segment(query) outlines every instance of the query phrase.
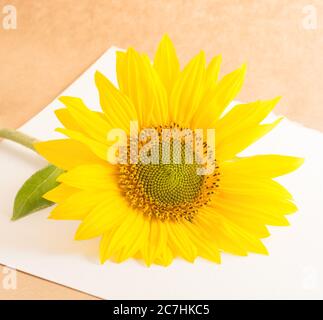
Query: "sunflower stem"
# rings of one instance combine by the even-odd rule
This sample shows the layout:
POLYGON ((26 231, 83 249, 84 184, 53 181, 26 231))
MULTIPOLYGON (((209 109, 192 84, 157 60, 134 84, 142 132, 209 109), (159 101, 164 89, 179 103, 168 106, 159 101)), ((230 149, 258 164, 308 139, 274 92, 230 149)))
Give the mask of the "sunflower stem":
POLYGON ((30 149, 36 152, 35 148, 34 147, 34 143, 38 141, 36 138, 30 136, 16 130, 12 129, 3 128, 1 129, 0 130, 0 138, 2 138, 13 141, 30 149))

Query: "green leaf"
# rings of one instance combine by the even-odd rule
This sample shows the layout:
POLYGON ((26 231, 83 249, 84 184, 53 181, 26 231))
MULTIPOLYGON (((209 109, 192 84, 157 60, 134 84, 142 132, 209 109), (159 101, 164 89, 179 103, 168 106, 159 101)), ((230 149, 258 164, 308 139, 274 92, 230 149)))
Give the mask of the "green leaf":
POLYGON ((26 181, 18 192, 15 199, 12 220, 17 220, 28 215, 32 213, 53 205, 53 203, 41 197, 46 193, 51 190, 59 184, 56 180, 58 176, 64 172, 62 169, 60 169, 53 165, 49 165, 34 174, 26 181))

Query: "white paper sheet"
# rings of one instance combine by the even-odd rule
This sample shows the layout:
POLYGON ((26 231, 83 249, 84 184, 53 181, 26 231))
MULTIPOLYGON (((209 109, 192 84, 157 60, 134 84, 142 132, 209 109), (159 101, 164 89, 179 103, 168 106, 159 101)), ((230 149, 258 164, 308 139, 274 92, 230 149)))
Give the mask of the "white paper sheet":
MULTIPOLYGON (((299 212, 288 217, 292 225, 288 227, 270 227, 271 236, 263 241, 270 251, 270 256, 252 255, 245 257, 239 257, 226 254, 222 255, 222 265, 217 265, 198 258, 193 265, 178 259, 168 268, 154 266, 147 268, 133 259, 119 265, 108 262, 104 265, 100 265, 98 259, 98 239, 78 242, 73 239, 78 222, 47 220, 49 209, 15 222, 10 221, 15 194, 25 180, 38 169, 45 165, 45 161, 27 149, 10 142, 0 142, 0 263, 7 265, 45 279, 107 299, 233 299, 266 298, 270 299, 291 298, 317 299, 323 296, 323 134, 285 119, 274 131, 248 149, 248 154, 267 153, 279 153, 305 157, 306 161, 302 168, 295 172, 279 179, 293 194, 299 207, 299 212)), ((99 109, 99 103, 94 81, 94 70, 100 70, 115 82, 115 48, 111 48, 105 54, 62 94, 82 97, 86 103, 94 109, 99 109)), ((21 128, 22 131, 44 140, 61 136, 53 130, 60 125, 53 114, 54 109, 62 105, 56 100, 21 128)))

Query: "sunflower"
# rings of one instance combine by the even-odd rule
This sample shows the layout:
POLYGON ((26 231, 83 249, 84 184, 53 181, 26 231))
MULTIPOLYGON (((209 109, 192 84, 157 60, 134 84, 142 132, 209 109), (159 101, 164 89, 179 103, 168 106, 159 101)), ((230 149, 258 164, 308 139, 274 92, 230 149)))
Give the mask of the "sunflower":
MULTIPOLYGON (((102 74, 96 71, 95 78, 102 112, 91 111, 78 97, 60 97, 64 107, 55 111, 56 115, 64 127, 56 129, 68 138, 37 143, 35 147, 48 161, 63 169, 64 173, 57 180, 60 184, 43 197, 57 204, 50 214, 50 219, 69 220, 81 220, 74 239, 83 240, 100 237, 100 259, 103 264, 108 259, 118 262, 131 258, 141 259, 147 264, 169 265, 177 256, 193 263, 198 256, 220 264, 221 251, 245 257, 249 253, 268 254, 260 239, 269 236, 267 225, 282 226, 289 225, 285 216, 297 210, 290 193, 272 178, 291 172, 300 166, 304 160, 295 157, 269 154, 246 157, 238 157, 239 153, 271 130, 280 122, 280 118, 271 123, 262 123, 277 103, 280 98, 235 105, 230 111, 225 110, 242 88, 246 68, 245 64, 218 80, 221 57, 216 55, 207 65, 204 52, 197 53, 181 71, 175 49, 169 37, 165 35, 160 43, 152 63, 148 56, 130 48, 125 52, 117 52, 116 65, 118 89, 102 74), (112 163, 106 158, 112 143, 106 136, 115 128, 121 129, 130 138, 130 121, 136 121, 139 129, 154 128, 161 136, 163 129, 176 128, 181 132, 187 129, 215 129, 215 140, 214 169, 211 174, 199 175, 196 169, 199 165, 196 160, 190 163, 174 163, 172 156, 170 163, 112 163)), ((204 153, 207 144, 203 143, 204 153)))

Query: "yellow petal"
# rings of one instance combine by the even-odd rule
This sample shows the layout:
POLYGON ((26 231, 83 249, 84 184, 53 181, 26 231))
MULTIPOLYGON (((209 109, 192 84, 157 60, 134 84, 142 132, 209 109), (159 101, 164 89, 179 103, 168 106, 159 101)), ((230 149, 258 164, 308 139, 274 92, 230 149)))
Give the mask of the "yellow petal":
POLYGON ((146 55, 142 55, 143 65, 145 71, 146 91, 147 95, 151 96, 150 105, 147 105, 145 109, 145 114, 148 119, 144 122, 150 127, 154 127, 166 125, 169 123, 169 114, 168 99, 166 91, 156 71, 151 64, 150 58, 146 55))
POLYGON ((291 172, 295 170, 300 167, 304 163, 304 159, 296 157, 279 155, 258 155, 249 157, 241 158, 236 158, 231 161, 228 161, 221 164, 221 172, 224 176, 228 177, 241 176, 252 176, 262 178, 272 178, 280 176, 291 172))
POLYGON ((86 146, 96 155, 103 160, 107 160, 108 156, 108 144, 104 144, 88 137, 85 135, 79 132, 63 128, 57 128, 56 131, 61 133, 72 139, 77 141, 80 142, 86 146))
POLYGON ((165 267, 170 265, 172 262, 174 258, 174 255, 171 249, 167 246, 166 246, 160 256, 155 259, 154 263, 165 267))
POLYGON ((207 91, 201 102, 199 107, 196 111, 191 122, 191 126, 194 128, 213 128, 223 112, 229 104, 236 96, 240 92, 243 82, 245 75, 246 70, 246 66, 244 64, 242 67, 225 76, 218 83, 211 94, 207 91))
POLYGON ((266 118, 268 114, 272 111, 280 99, 280 97, 271 100, 265 101, 260 101, 244 104, 238 104, 218 121, 215 126, 217 134, 218 141, 222 141, 227 137, 237 132, 242 132, 242 130, 247 130, 257 125, 266 118))
POLYGON ((138 52, 133 49, 134 48, 129 48, 125 54, 117 53, 117 74, 120 90, 128 96, 132 102, 136 109, 139 121, 139 126, 144 126, 143 120, 144 122, 145 109, 149 104, 149 98, 146 93, 146 88, 147 84, 144 78, 144 71, 142 59, 138 52))
POLYGON ((63 169, 70 169, 80 165, 94 163, 98 163, 102 161, 87 147, 83 144, 77 141, 69 139, 61 139, 59 140, 52 140, 44 142, 39 142, 34 144, 36 151, 51 163, 63 169))
POLYGON ((164 223, 157 219, 151 219, 150 222, 150 227, 148 239, 147 239, 142 252, 143 257, 145 262, 147 266, 149 266, 154 262, 157 257, 161 255, 165 248, 167 244, 167 234, 166 229, 164 223))
POLYGON ((256 253, 268 255, 268 252, 266 248, 260 240, 252 234, 244 230, 227 219, 223 218, 225 222, 223 224, 224 228, 224 232, 231 238, 239 242, 246 251, 256 253))
POLYGON ((132 210, 128 210, 128 212, 119 226, 113 230, 112 229, 112 234, 107 233, 107 235, 103 237, 100 250, 101 262, 103 262, 112 257, 113 257, 119 262, 126 259, 134 254, 141 249, 144 243, 144 239, 146 238, 149 231, 149 221, 143 215, 136 212, 132 210), (109 238, 110 241, 106 241, 106 237, 109 238))
POLYGON ((168 105, 166 91, 159 78, 149 59, 146 55, 141 55, 136 51, 130 47, 126 53, 117 55, 117 71, 120 90, 129 97, 136 109, 139 121, 139 125, 142 127, 150 127, 156 125, 162 125, 168 120, 167 113, 168 105))
POLYGON ((205 56, 204 52, 201 52, 192 59, 187 65, 181 73, 176 82, 171 95, 170 102, 170 110, 171 120, 176 123, 183 127, 188 127, 192 116, 196 111, 200 103, 205 87, 204 88, 205 80, 205 56))
POLYGON ((214 224, 218 228, 214 232, 214 236, 217 240, 219 247, 225 251, 240 255, 245 255, 249 252, 264 254, 268 254, 267 250, 260 240, 255 236, 246 231, 234 223, 222 216, 215 215, 215 211, 207 207, 204 207, 200 214, 205 220, 209 222, 210 225, 214 224))
POLYGON ((114 226, 116 227, 112 227, 107 233, 103 234, 102 238, 101 238, 99 251, 100 253, 100 263, 103 264, 111 257, 107 255, 107 249, 113 237, 118 226, 114 226))
POLYGON ((84 132, 84 131, 80 125, 78 123, 71 115, 68 109, 64 108, 61 108, 54 111, 56 116, 61 123, 65 128, 81 132, 85 133, 84 132))
POLYGON ((129 134, 130 122, 137 120, 137 115, 136 110, 129 98, 116 88, 114 86, 104 75, 97 71, 95 74, 95 79, 96 85, 98 89, 100 98, 100 102, 102 109, 105 113, 108 122, 111 128, 119 128, 123 130, 129 134))
POLYGON ((255 127, 246 130, 242 130, 237 132, 233 132, 230 136, 222 140, 218 140, 217 134, 216 137, 216 158, 221 161, 221 160, 225 160, 234 158, 237 154, 245 149, 250 145, 265 135, 278 125, 283 118, 280 118, 273 122, 274 123, 259 125, 255 127))
POLYGON ((43 198, 53 202, 58 203, 63 201, 74 194, 80 191, 79 189, 69 186, 65 184, 61 183, 56 187, 43 195, 43 198))
POLYGON ((261 195, 264 197, 272 195, 275 196, 280 197, 283 199, 292 200, 292 195, 284 187, 277 182, 273 180, 265 178, 251 177, 241 177, 237 176, 231 177, 221 176, 220 181, 220 192, 243 195, 261 195))
POLYGON ((119 263, 124 261, 136 255, 136 253, 141 251, 144 247, 148 239, 150 227, 149 219, 140 213, 139 213, 134 223, 129 226, 126 238, 122 240, 123 246, 122 248, 115 257, 115 261, 119 263))
POLYGON ((214 90, 217 83, 218 77, 220 70, 220 66, 222 61, 222 57, 219 55, 212 58, 212 59, 208 66, 206 70, 206 89, 214 90))
POLYGON ((230 193, 221 192, 220 194, 216 195, 210 205, 220 212, 225 212, 225 215, 234 219, 239 218, 256 223, 270 225, 285 226, 290 224, 284 216, 295 212, 297 208, 291 200, 283 198, 279 195, 275 194, 265 194, 267 195, 255 194, 248 195, 244 194, 230 193))
POLYGON ((90 239, 99 236, 103 234, 112 228, 121 224, 128 217, 130 209, 125 200, 119 196, 115 193, 110 193, 109 197, 107 197, 104 201, 100 201, 98 205, 88 214, 80 225, 76 233, 75 238, 77 240, 81 240, 90 239))
POLYGON ((75 193, 70 196, 65 195, 65 199, 58 204, 52 211, 49 217, 50 219, 65 220, 82 220, 100 203, 105 201, 109 197, 109 193, 105 192, 89 191, 80 191, 75 193))
POLYGON ((117 51, 116 54, 116 64, 117 78, 119 89, 124 93, 128 92, 128 74, 127 76, 128 70, 128 64, 127 53, 122 51, 117 51))
POLYGON ((154 58, 154 66, 169 96, 170 96, 171 92, 178 77, 180 72, 180 66, 177 55, 176 56, 176 51, 173 44, 168 35, 164 35, 160 43, 154 58))
POLYGON ((186 231, 184 225, 178 222, 174 223, 175 222, 165 222, 168 230, 168 244, 172 251, 188 261, 193 262, 197 256, 197 248, 188 236, 186 231))
POLYGON ((249 253, 247 251, 240 242, 235 239, 231 238, 225 231, 223 227, 223 224, 219 218, 215 215, 208 214, 205 210, 200 210, 199 213, 194 220, 194 222, 197 226, 205 231, 205 236, 211 240, 216 242, 218 248, 222 251, 228 252, 236 255, 245 256, 249 253))
POLYGON ((74 118, 88 136, 100 142, 105 143, 107 139, 107 133, 111 128, 101 115, 88 109, 80 98, 71 97, 65 96, 58 98, 67 108, 72 117, 74 118))
POLYGON ((271 235, 270 234, 270 233, 265 225, 258 222, 250 222, 250 220, 238 216, 230 217, 226 215, 226 212, 224 212, 224 217, 229 221, 243 230, 259 239, 265 238, 271 235))
POLYGON ((114 166, 108 165, 90 164, 92 165, 85 165, 79 166, 63 174, 58 177, 57 181, 62 182, 70 186, 81 189, 86 190, 118 190, 117 179, 115 175, 116 174, 114 166))
POLYGON ((236 213, 232 213, 232 210, 227 210, 221 205, 214 204, 213 211, 214 209, 214 214, 216 214, 226 219, 232 223, 238 226, 247 232, 257 237, 258 238, 264 238, 269 236, 270 234, 266 226, 264 221, 260 222, 259 219, 253 219, 252 220, 251 215, 245 215, 244 212, 236 213))
POLYGON ((198 255, 208 260, 212 261, 216 263, 221 263, 221 259, 219 249, 215 241, 211 241, 204 236, 205 230, 201 228, 199 228, 196 224, 186 221, 185 220, 183 224, 184 224, 188 233, 189 233, 189 236, 192 240, 196 246, 197 248, 198 255))

